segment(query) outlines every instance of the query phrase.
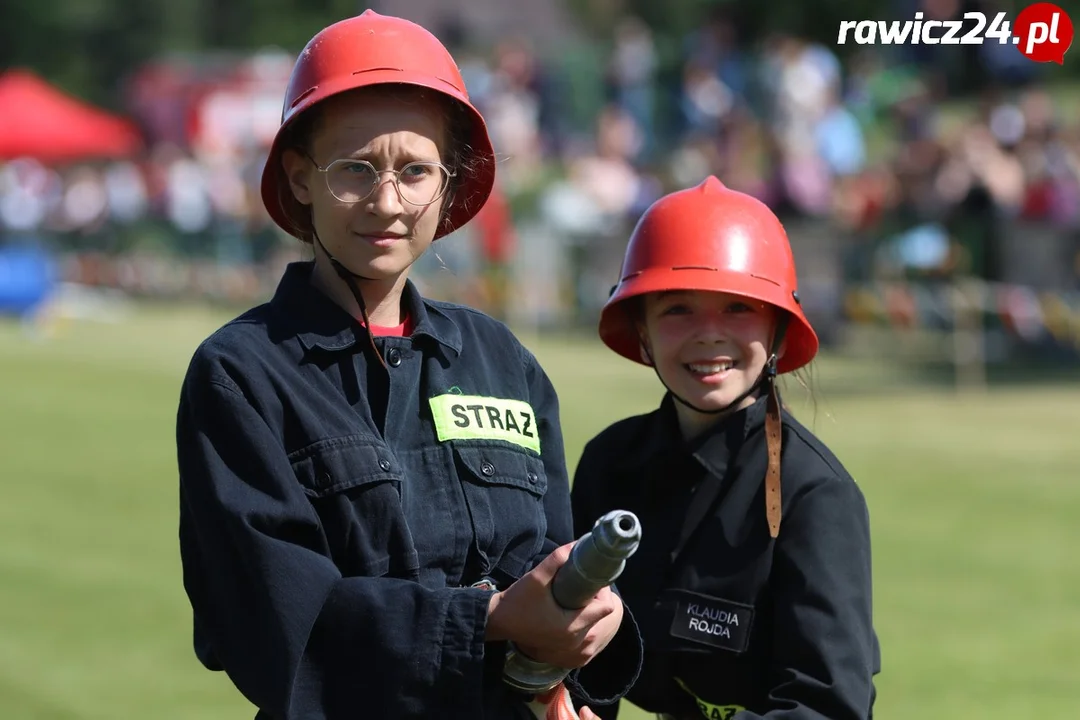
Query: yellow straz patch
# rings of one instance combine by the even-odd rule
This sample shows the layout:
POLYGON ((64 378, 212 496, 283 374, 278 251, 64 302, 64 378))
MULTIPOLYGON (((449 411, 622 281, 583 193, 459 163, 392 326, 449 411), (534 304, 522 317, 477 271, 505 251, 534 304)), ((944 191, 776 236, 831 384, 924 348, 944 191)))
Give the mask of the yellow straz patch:
POLYGON ((731 720, 737 713, 745 710, 744 707, 737 705, 717 705, 711 704, 698 700, 697 703, 699 709, 704 717, 710 720, 731 720))
POLYGON ((489 439, 507 441, 540 453, 540 444, 534 412, 530 405, 524 401, 489 397, 446 394, 430 398, 429 402, 439 441, 489 439))
POLYGON ((739 712, 746 710, 743 706, 733 704, 721 705, 709 703, 703 700, 690 690, 688 686, 679 678, 674 678, 682 689, 692 696, 703 717, 709 720, 730 720, 739 712))

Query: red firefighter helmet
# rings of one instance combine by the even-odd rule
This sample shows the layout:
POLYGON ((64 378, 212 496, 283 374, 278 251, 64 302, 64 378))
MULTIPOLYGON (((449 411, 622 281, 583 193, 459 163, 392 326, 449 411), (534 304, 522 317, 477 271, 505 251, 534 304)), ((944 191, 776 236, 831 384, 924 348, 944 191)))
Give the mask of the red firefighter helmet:
POLYGON ((791 372, 809 363, 817 353, 819 340, 800 307, 794 258, 785 230, 777 217, 766 205, 751 196, 728 189, 716 177, 710 177, 696 187, 671 193, 654 203, 640 219, 631 236, 624 257, 620 280, 602 311, 598 331, 604 343, 620 355, 642 363, 639 337, 628 299, 659 291, 682 290, 725 292, 769 303, 789 314, 785 352, 776 365, 779 373, 791 372))
POLYGON ((468 141, 476 168, 457 188, 447 216, 436 232, 436 239, 466 224, 486 202, 494 182, 495 159, 485 122, 470 100, 457 64, 442 43, 429 31, 412 22, 366 10, 363 14, 331 24, 315 35, 299 55, 286 90, 281 123, 271 146, 262 175, 261 192, 264 204, 273 221, 294 236, 307 223, 308 211, 293 196, 281 165, 281 159, 286 131, 300 115, 328 98, 354 89, 386 84, 405 84, 435 91, 461 104, 469 121, 468 141))

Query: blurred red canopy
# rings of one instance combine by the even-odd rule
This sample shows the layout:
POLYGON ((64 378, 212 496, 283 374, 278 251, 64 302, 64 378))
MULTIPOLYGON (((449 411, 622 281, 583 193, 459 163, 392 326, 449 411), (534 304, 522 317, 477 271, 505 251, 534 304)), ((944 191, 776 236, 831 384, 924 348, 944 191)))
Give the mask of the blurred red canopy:
POLYGON ((125 119, 113 115, 66 94, 30 72, 23 70, 12 70, 0 76, 0 159, 30 157, 46 163, 68 162, 101 158, 118 158, 131 156, 141 148, 142 142, 137 129, 125 119))

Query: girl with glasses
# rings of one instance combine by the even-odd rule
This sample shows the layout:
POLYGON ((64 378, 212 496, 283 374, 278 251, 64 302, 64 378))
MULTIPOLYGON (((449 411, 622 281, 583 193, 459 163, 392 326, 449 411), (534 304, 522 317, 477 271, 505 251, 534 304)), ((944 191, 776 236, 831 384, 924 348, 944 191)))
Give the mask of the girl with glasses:
POLYGON ((272 220, 314 250, 314 260, 288 267, 273 298, 224 326, 200 344, 183 383, 177 420, 182 574, 193 612, 195 654, 208 669, 223 670, 263 718, 326 720, 367 718, 529 718, 528 703, 503 680, 508 650, 560 668, 579 669, 611 643, 626 667, 613 682, 581 687, 570 674, 567 685, 598 702, 618 698, 635 678, 641 642, 617 595, 605 588, 582 610, 570 612, 557 607, 548 586, 573 541, 567 476, 556 393, 536 360, 501 323, 471 309, 422 297, 409 278, 410 268, 436 241, 471 221, 491 193, 496 164, 483 119, 471 103, 453 58, 432 34, 413 23, 369 11, 321 30, 300 53, 286 92, 282 121, 265 165, 261 195, 272 220))

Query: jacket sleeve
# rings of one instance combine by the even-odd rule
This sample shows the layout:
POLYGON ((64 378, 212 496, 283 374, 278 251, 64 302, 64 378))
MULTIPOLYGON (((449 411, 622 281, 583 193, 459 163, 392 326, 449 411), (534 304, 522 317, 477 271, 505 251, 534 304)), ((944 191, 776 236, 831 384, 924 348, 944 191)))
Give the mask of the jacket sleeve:
POLYGON ((774 556, 772 584, 774 595, 775 618, 772 678, 768 701, 772 708, 762 716, 747 711, 736 714, 735 720, 762 718, 769 720, 865 720, 870 716, 874 688, 872 678, 878 667, 878 648, 872 622, 871 545, 868 510, 862 493, 851 478, 830 477, 814 484, 785 511, 774 556))
MULTIPOLYGON (((619 714, 620 701, 636 683, 642 668, 644 653, 643 642, 635 619, 628 606, 624 604, 624 614, 620 628, 607 647, 587 665, 577 670, 568 678, 567 685, 577 706, 588 705, 592 711, 604 720, 615 720, 619 714)), ((607 510, 595 495, 602 482, 603 458, 594 441, 586 445, 576 471, 571 495, 575 536, 579 537, 590 530, 597 519, 607 510)), ((618 580, 612 588, 618 594, 618 580)))
POLYGON ((318 519, 295 477, 280 439, 230 379, 206 371, 189 373, 182 391, 176 424, 180 483, 180 548, 185 586, 195 614, 196 654, 209 669, 224 670, 249 701, 273 717, 330 720, 361 715, 373 717, 421 716, 437 708, 440 717, 471 718, 481 706, 482 671, 489 592, 475 589, 428 589, 415 582, 386 578, 342 577, 329 556, 318 519))

